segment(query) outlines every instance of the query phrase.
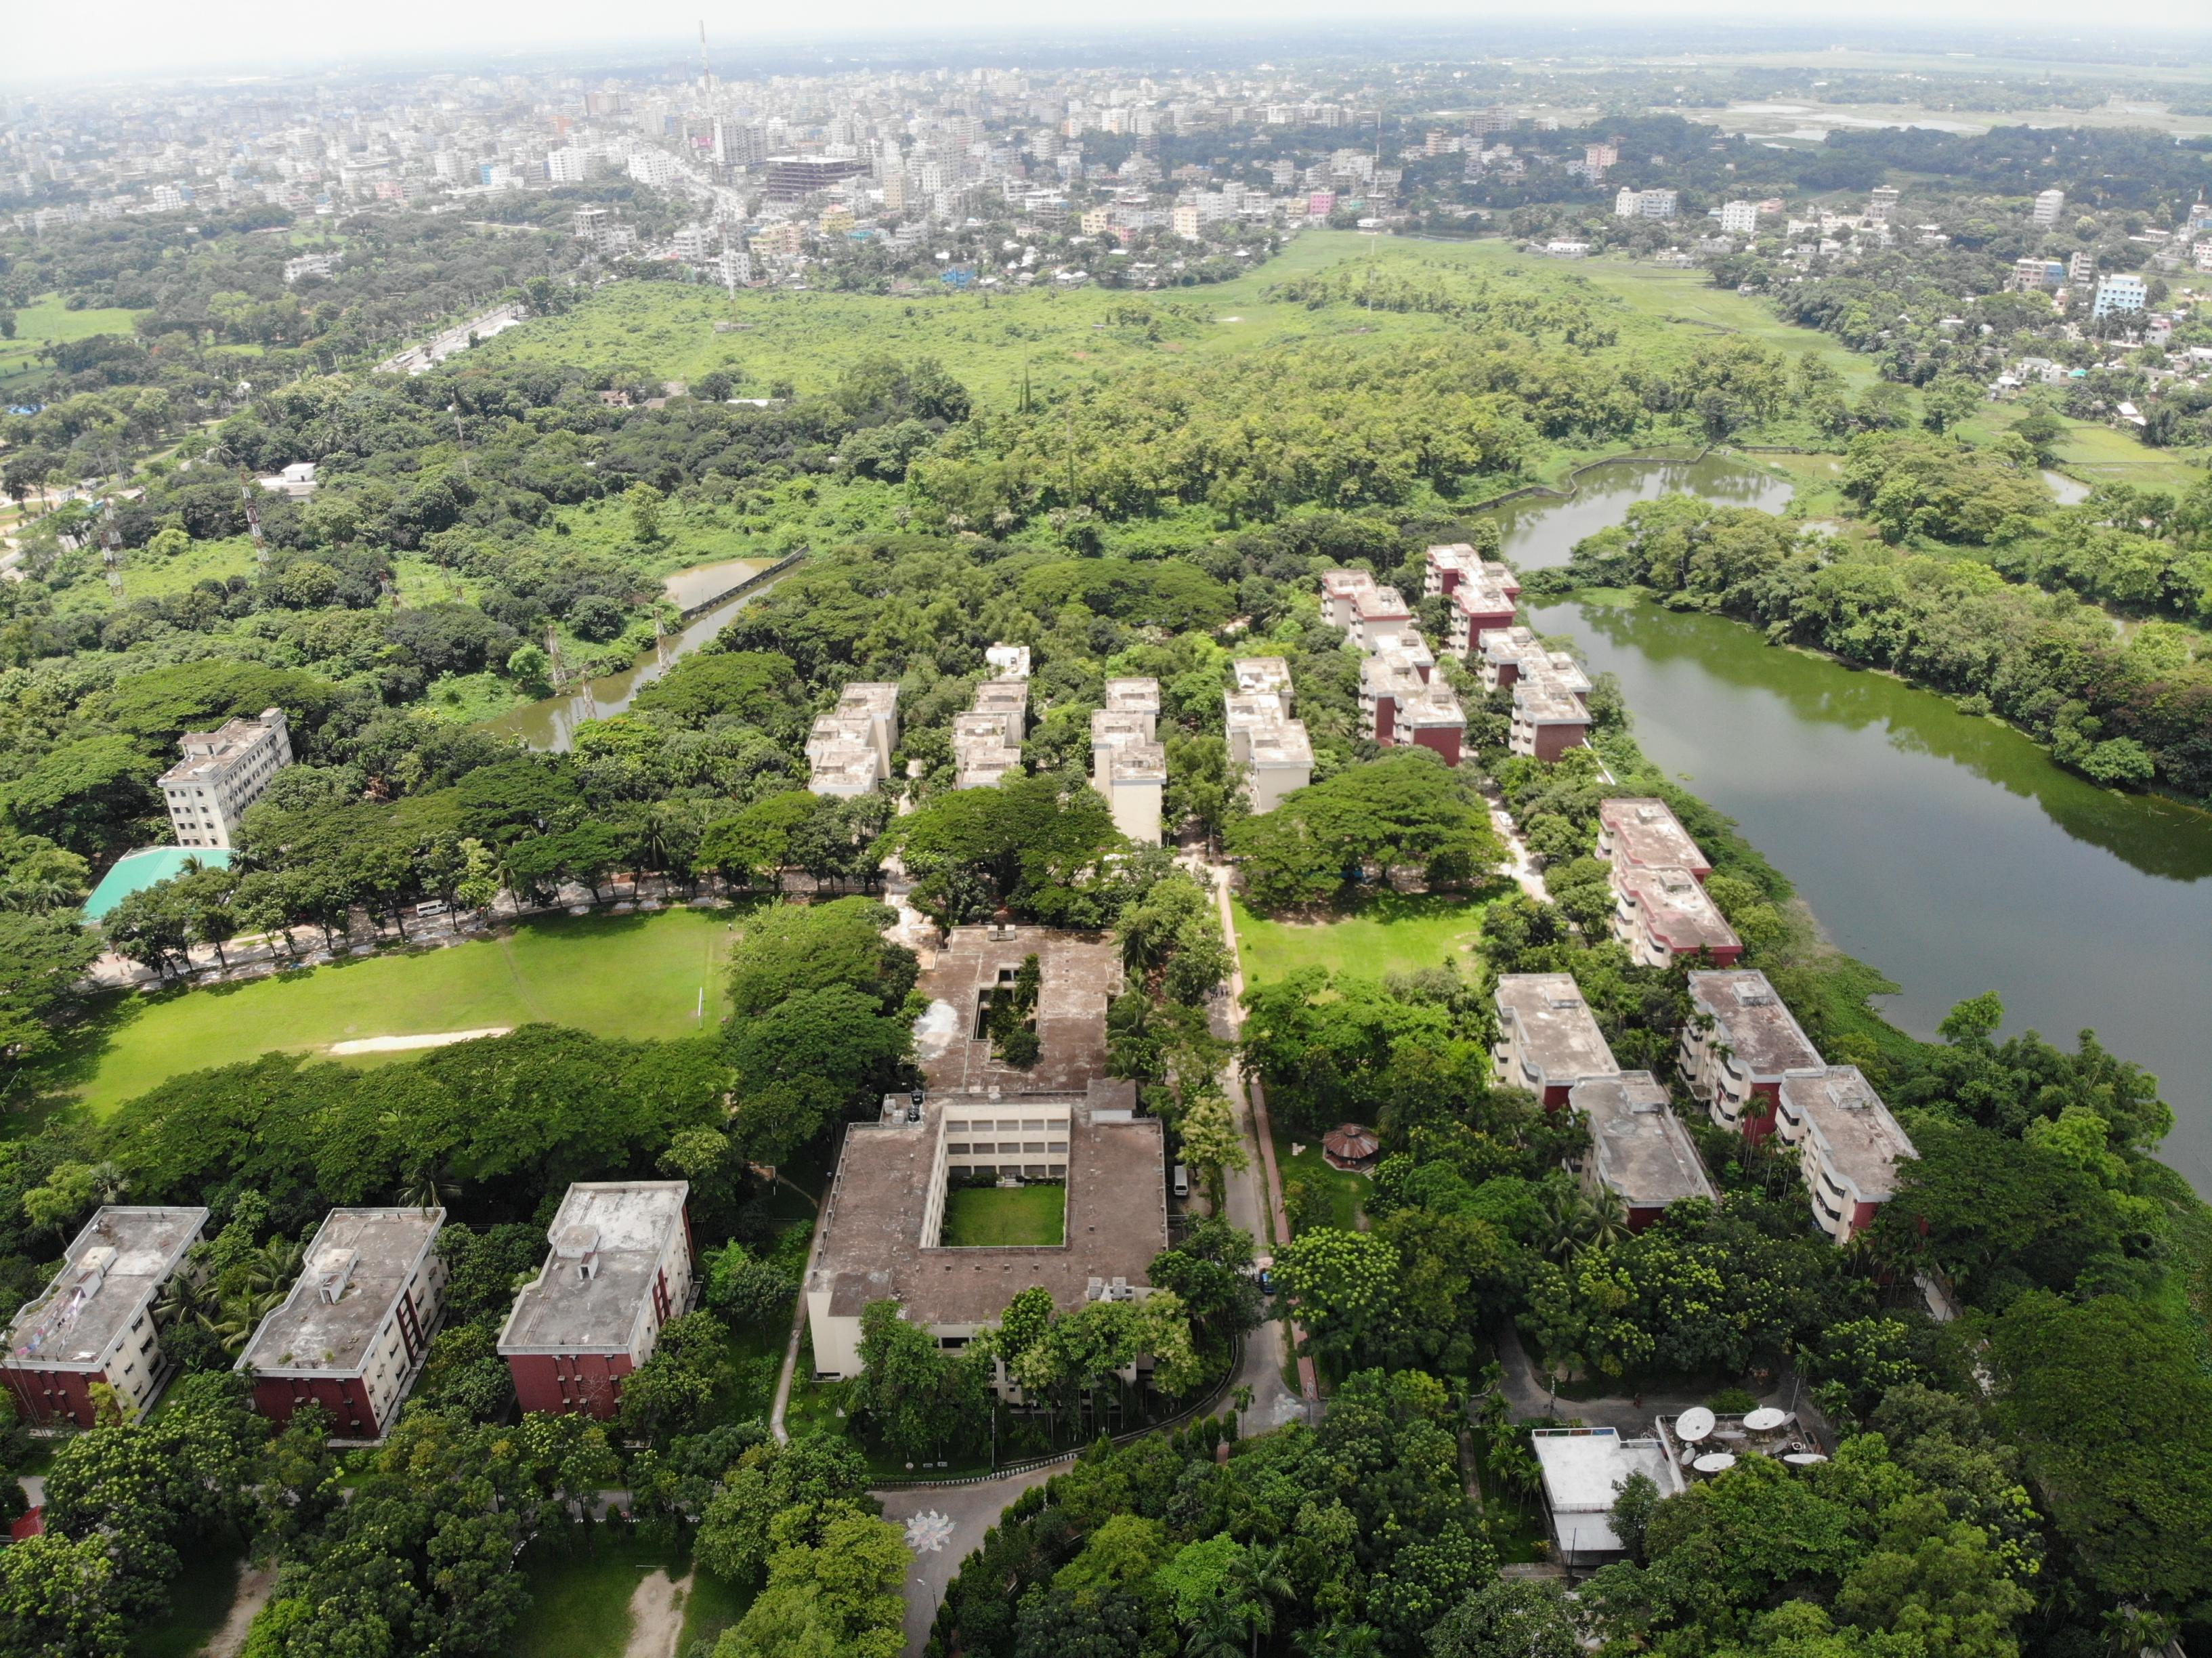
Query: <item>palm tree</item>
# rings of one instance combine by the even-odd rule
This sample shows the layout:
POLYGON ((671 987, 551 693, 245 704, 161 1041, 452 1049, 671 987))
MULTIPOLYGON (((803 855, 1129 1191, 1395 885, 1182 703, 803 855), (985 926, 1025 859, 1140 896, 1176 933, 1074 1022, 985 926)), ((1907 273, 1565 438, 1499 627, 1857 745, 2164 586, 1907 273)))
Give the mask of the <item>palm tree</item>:
POLYGON ((1589 1224, 1588 1208, 1579 1196, 1569 1190, 1556 1188, 1547 1193, 1540 1206, 1548 1254, 1564 1262, 1580 1252, 1583 1245, 1589 1224))
POLYGON ((117 1204, 130 1188, 131 1182, 119 1166, 111 1161, 104 1161, 94 1166, 90 1176, 91 1189, 103 1205, 117 1204))
POLYGON ((448 1169, 434 1161, 425 1161, 407 1175, 399 1197, 403 1204, 416 1207, 426 1214, 438 1207, 451 1207, 459 1201, 461 1187, 448 1169))
POLYGON ((1302 1658, 1375 1658, 1381 1648, 1378 1632, 1370 1624, 1335 1622, 1304 1630, 1294 1636, 1292 1644, 1302 1658))
POLYGON ((1184 1658, 1244 1658, 1244 1636, 1238 1608, 1225 1597, 1212 1600, 1188 1629, 1185 1638, 1184 1658))
POLYGON ((197 1267, 190 1266, 168 1278, 155 1307, 157 1322, 165 1328, 192 1325, 212 1329, 220 1310, 219 1302, 212 1285, 197 1267))
POLYGON ((1628 1235, 1628 1216, 1620 1195, 1609 1187, 1600 1186, 1579 1205, 1587 1244, 1601 1247, 1617 1243, 1628 1235))
POLYGON ((1294 1599, 1297 1591, 1288 1575, 1284 1546, 1277 1544, 1264 1549, 1249 1546, 1232 1561, 1224 1578, 1224 1599, 1230 1601, 1250 1630, 1250 1658, 1257 1658, 1260 1637, 1264 1633, 1271 1634, 1275 1627, 1277 1603, 1294 1599))

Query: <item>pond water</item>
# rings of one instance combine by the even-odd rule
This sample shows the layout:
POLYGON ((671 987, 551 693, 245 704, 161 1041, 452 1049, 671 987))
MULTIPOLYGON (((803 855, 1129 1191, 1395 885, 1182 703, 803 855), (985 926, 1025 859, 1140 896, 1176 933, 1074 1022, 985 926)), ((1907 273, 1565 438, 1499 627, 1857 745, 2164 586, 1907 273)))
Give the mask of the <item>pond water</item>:
MULTIPOLYGON (((586 681, 574 691, 525 705, 486 723, 484 729, 501 737, 520 737, 533 750, 566 750, 571 744, 576 726, 587 720, 608 717, 626 709, 639 689, 663 676, 678 658, 714 639, 743 606, 774 585, 769 584, 701 614, 661 641, 659 650, 647 654, 623 672, 586 681)), ((663 582, 668 598, 681 609, 688 609, 736 586, 774 561, 733 560, 693 567, 670 575, 663 582)))
MULTIPOLYGON (((1742 624, 1649 605, 1584 601, 1539 607, 1532 618, 1540 631, 1573 635, 1593 670, 1620 677, 1640 744, 1653 761, 1723 811, 1793 881, 1830 938, 1901 985, 1884 1011, 1899 1026, 1926 1038, 1954 1002, 1992 989, 2006 1002, 2008 1030, 2033 1027, 2063 1046, 2089 1027, 2109 1048, 2158 1072, 2178 1120, 2162 1154, 2199 1192, 2212 1195, 2212 1028, 2203 989, 2212 925, 2212 815, 2154 798, 2109 793, 2057 766, 2036 744, 1995 721, 1961 715, 1944 697, 1814 655, 1771 647, 1742 624)), ((1515 503, 1509 550, 1527 568, 1564 562, 1575 540, 1607 523, 1581 498, 1559 504, 1515 503)), ((1711 459, 1700 466, 1736 475, 1691 480, 1698 492, 1734 502, 1753 498, 1764 473, 1711 459)), ((1625 474, 1606 479, 1614 515, 1665 482, 1656 466, 1640 487, 1625 474)))

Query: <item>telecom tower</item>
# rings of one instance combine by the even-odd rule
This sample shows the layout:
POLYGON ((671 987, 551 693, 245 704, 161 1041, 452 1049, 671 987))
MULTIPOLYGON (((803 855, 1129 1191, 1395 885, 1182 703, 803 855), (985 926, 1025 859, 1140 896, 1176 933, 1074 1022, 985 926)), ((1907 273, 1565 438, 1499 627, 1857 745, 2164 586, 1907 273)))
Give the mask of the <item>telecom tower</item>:
POLYGON ((114 499, 111 495, 102 503, 103 532, 103 559, 108 584, 114 596, 119 600, 124 593, 123 562, 124 551, 121 535, 117 525, 114 499))
POLYGON ((268 558, 263 529, 260 522, 257 499, 258 490, 250 470, 241 465, 240 471, 241 499, 250 535, 252 541, 258 566, 265 570, 268 558))

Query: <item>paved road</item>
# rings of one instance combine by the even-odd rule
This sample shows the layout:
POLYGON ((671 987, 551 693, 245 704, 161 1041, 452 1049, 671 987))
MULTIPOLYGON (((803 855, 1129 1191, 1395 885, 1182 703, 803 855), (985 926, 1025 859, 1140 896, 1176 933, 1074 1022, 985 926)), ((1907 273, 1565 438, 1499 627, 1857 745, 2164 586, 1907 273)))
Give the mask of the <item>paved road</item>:
POLYGON ((907 1655, 921 1654, 946 1586, 1008 1505, 1024 1491, 1043 1483, 1065 1465, 963 1486, 896 1488, 877 1492, 887 1518, 906 1528, 915 1553, 905 1587, 907 1655))

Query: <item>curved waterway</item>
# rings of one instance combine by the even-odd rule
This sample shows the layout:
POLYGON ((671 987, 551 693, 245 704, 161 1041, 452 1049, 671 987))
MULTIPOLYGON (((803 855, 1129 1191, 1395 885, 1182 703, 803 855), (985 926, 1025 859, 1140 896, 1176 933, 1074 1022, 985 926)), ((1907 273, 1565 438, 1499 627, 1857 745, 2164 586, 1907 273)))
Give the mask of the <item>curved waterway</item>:
MULTIPOLYGON (((572 692, 526 704, 485 723, 485 729, 502 737, 520 737, 533 750, 565 750, 571 746, 576 727, 586 721, 622 713, 641 688, 661 677, 684 655, 714 639, 743 605, 775 584, 769 583, 699 615, 624 671, 586 681, 572 692)), ((775 561, 764 559, 726 561, 686 568, 664 579, 665 596, 680 609, 688 609, 736 586, 775 561)))
MULTIPOLYGON (((1541 606, 1532 616, 1540 631, 1573 635, 1593 671, 1618 674, 1646 755, 1723 812, 1793 881, 1831 938, 1902 986, 1883 1011, 1899 1026, 1926 1038, 1955 1001, 1992 989, 2005 1000, 2008 1030, 2033 1028, 2065 1047, 2087 1027, 2111 1049, 2158 1072, 2177 1123, 2161 1153, 2201 1193, 2212 1196, 2212 1026, 2203 992, 2212 924, 2212 815, 2155 798, 2105 792, 2057 766, 2038 744, 1995 721, 1961 715, 1945 697, 1813 654, 1771 647, 1751 628, 1718 617, 1595 599, 1541 606)), ((1676 483, 1683 467, 1608 467, 1568 502, 1517 501, 1504 511, 1509 556, 1527 568, 1564 562, 1575 542, 1666 487, 1771 508, 1787 489, 1755 468, 1711 458, 1676 483), (1609 513, 1593 513, 1592 485, 1601 485, 1609 513)))

